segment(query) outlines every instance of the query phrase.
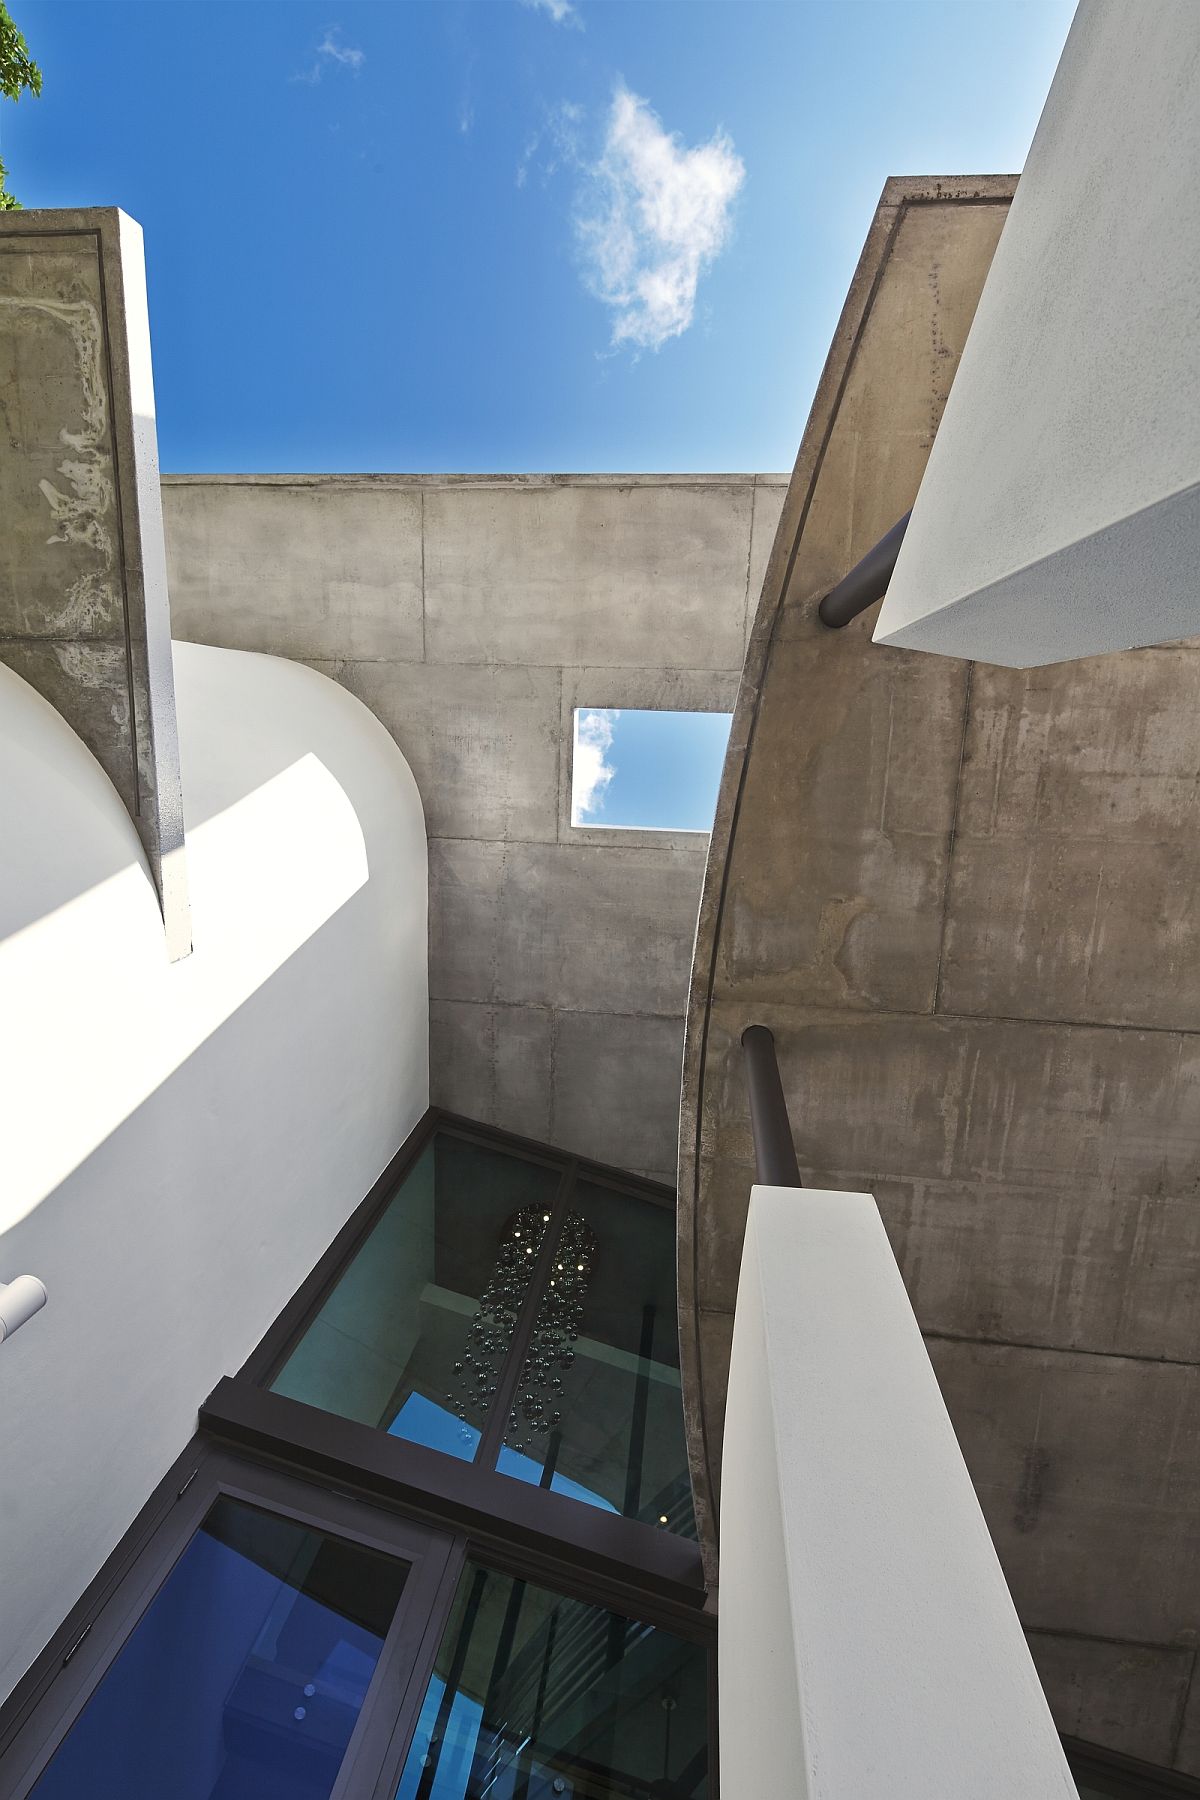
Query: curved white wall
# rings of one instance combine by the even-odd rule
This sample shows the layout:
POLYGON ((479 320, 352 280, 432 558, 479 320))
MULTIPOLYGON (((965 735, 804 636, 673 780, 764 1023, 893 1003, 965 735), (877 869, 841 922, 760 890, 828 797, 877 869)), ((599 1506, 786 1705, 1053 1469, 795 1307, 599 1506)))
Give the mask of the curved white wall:
POLYGON ((313 670, 270 657, 178 644, 174 649, 195 951, 185 962, 168 964, 159 909, 135 828, 105 774, 60 716, 15 675, 0 666, 0 1109, 0 1281, 31 1272, 46 1282, 50 1304, 0 1349, 0 1697, 9 1692, 194 1431, 196 1408, 222 1375, 235 1370, 426 1108, 428 1098, 427 885, 425 825, 414 779, 390 736, 359 702, 313 670))

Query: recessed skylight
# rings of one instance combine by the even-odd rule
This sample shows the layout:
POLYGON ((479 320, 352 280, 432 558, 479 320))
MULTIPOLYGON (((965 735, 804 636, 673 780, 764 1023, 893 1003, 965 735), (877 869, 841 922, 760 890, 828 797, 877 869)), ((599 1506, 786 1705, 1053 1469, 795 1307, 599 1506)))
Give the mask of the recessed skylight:
POLYGON ((711 829, 732 716, 722 713, 584 707, 575 710, 572 776, 572 824, 579 827, 706 832, 711 829))

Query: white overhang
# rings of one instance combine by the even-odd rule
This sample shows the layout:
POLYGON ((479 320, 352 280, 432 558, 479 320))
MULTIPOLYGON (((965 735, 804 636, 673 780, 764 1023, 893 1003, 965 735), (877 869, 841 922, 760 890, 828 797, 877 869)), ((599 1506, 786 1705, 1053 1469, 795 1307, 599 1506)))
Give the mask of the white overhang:
POLYGON ((972 325, 875 633, 877 641, 1021 668, 1200 634, 1200 67, 1200 6, 1193 0, 1084 0, 1076 16, 972 325))

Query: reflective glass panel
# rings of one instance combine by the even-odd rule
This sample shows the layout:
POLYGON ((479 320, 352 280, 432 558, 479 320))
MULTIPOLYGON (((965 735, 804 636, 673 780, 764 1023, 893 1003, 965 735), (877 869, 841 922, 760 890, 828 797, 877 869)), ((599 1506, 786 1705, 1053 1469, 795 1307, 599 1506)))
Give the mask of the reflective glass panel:
POLYGON ((408 1572, 408 1564, 223 1496, 216 1502, 33 1790, 38 1800, 320 1800, 331 1793, 408 1572))
POLYGON ((555 1595, 519 1580, 468 1565, 461 1581, 397 1794, 399 1800, 630 1800, 669 1795, 674 1800, 700 1800, 707 1792, 707 1657, 703 1648, 597 1607, 555 1595))
POLYGON ((558 1171, 440 1132, 424 1150, 274 1380, 273 1391, 468 1460, 472 1459, 559 1184, 558 1171))
POLYGON ((686 1536, 695 1536, 682 1410, 676 1307, 675 1220, 673 1209, 592 1183, 580 1182, 574 1189, 498 1465, 502 1472, 686 1536))

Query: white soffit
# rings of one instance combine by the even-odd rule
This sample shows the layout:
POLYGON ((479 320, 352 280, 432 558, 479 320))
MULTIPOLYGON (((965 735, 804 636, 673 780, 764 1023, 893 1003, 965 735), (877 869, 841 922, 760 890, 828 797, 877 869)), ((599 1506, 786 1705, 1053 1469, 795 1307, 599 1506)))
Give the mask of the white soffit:
POLYGON ((1200 634, 1200 31, 1198 0, 1081 0, 990 271, 875 632, 876 641, 1020 668, 1200 634))

